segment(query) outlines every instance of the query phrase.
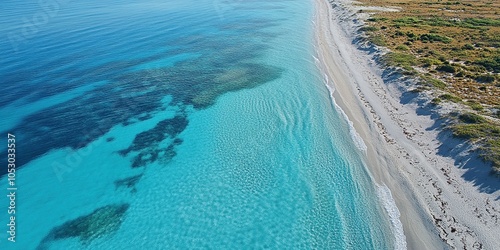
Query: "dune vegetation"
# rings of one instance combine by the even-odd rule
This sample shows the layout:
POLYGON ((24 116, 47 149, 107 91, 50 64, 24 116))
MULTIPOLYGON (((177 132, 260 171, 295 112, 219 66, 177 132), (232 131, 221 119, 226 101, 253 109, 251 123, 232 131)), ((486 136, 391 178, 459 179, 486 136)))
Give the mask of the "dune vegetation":
MULTIPOLYGON (((495 173, 500 175, 500 12, 500 2, 493 0, 361 0, 359 4, 367 6, 380 6, 392 8, 399 11, 386 11, 370 10, 370 17, 366 21, 367 26, 362 29, 374 44, 386 47, 391 51, 384 56, 384 64, 399 67, 404 75, 413 75, 420 80, 420 90, 436 90, 436 97, 431 101, 435 105, 441 105, 445 102, 454 102, 464 107, 456 116, 450 116, 454 122, 449 127, 455 136, 465 138, 478 145, 484 160, 491 162, 495 173)), ((359 11, 369 12, 363 9, 359 11)))

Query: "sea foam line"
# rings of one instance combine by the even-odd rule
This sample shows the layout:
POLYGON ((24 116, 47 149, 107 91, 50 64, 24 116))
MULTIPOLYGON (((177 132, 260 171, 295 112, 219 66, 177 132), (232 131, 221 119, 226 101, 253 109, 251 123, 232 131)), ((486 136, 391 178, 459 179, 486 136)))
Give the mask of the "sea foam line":
POLYGON ((391 230, 395 238, 394 247, 395 250, 406 250, 407 248, 406 238, 404 232, 402 223, 399 218, 400 218, 400 213, 396 205, 391 193, 390 189, 385 185, 380 185, 376 184, 377 190, 377 195, 379 199, 384 207, 390 219, 391 223, 391 230))
POLYGON ((349 132, 352 139, 355 145, 359 150, 365 152, 366 154, 367 148, 367 147, 362 138, 356 130, 353 123, 349 118, 345 112, 343 110, 335 101, 334 96, 335 88, 329 84, 329 79, 327 75, 328 74, 324 74, 325 80, 325 84, 330 94, 331 100, 334 105, 335 109, 340 113, 347 122, 349 126, 349 132))

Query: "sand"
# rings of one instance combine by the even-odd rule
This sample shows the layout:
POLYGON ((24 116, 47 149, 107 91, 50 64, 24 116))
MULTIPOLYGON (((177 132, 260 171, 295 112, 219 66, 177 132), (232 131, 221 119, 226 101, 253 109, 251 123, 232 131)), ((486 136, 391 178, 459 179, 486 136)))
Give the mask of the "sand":
POLYGON ((500 222, 500 181, 489 175, 489 166, 478 158, 473 146, 453 138, 445 129, 439 116, 459 107, 451 105, 445 105, 437 111, 428 105, 432 95, 428 93, 417 94, 411 91, 415 86, 415 81, 397 73, 395 69, 383 68, 378 59, 385 51, 365 41, 359 29, 367 15, 358 11, 362 7, 349 0, 315 0, 315 16, 314 20, 318 65, 324 73, 329 89, 334 89, 332 97, 345 113, 366 145, 366 162, 375 182, 382 187, 387 186, 390 190, 400 213, 400 220, 403 226, 405 244, 398 244, 394 248, 423 249, 500 249, 500 222))

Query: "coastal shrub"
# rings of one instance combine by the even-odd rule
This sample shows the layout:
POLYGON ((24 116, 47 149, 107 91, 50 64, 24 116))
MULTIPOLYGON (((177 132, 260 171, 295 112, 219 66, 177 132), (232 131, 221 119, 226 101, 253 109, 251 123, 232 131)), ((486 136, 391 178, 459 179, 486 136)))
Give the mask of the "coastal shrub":
POLYGON ((483 117, 479 115, 472 113, 469 112, 459 115, 459 120, 465 123, 470 124, 479 124, 487 122, 485 121, 487 120, 483 117))
POLYGON ((487 70, 482 66, 475 65, 473 66, 469 66, 468 65, 467 70, 471 72, 477 72, 475 73, 480 72, 478 73, 483 72, 484 72, 487 70))
POLYGON ((443 36, 436 34, 429 33, 427 34, 420 35, 419 39, 423 42, 438 42, 449 43, 453 40, 451 38, 444 36, 443 36))
POLYGON ((375 36, 370 36, 369 40, 374 44, 378 46, 385 46, 387 45, 385 39, 380 35, 373 35, 375 36))
POLYGON ((472 139, 476 139, 481 137, 485 135, 481 127, 483 126, 476 124, 460 124, 452 127, 454 137, 455 136, 461 138, 472 139))
POLYGON ((498 55, 492 58, 480 59, 478 60, 473 62, 475 65, 479 65, 483 67, 487 70, 491 72, 498 73, 500 73, 500 55, 498 55))
POLYGON ((441 65, 442 63, 442 62, 436 59, 432 58, 423 58, 419 61, 421 61, 423 67, 429 67, 433 65, 441 65))
POLYGON ((370 32, 377 31, 378 29, 377 27, 371 26, 363 26, 365 27, 361 27, 359 30, 363 32, 370 32))
POLYGON ((407 42, 414 42, 418 40, 418 37, 415 37, 411 38, 407 38, 407 42))
POLYGON ((437 98, 432 99, 431 103, 435 105, 437 105, 442 102, 442 99, 438 98, 440 97, 435 97, 437 98))
POLYGON ((449 73, 455 73, 457 71, 455 67, 451 65, 447 64, 443 65, 441 65, 437 67, 436 68, 437 72, 438 71, 449 73))
POLYGON ((420 19, 415 17, 404 17, 402 18, 394 19, 393 22, 397 24, 399 26, 415 26, 413 27, 419 26, 419 24, 423 23, 423 20, 420 19))
POLYGON ((400 31, 396 31, 395 34, 395 36, 405 36, 405 33, 404 33, 400 31))
POLYGON ((468 18, 463 21, 463 22, 465 25, 476 26, 487 26, 500 27, 500 19, 484 18, 468 18))
POLYGON ((439 89, 444 89, 446 88, 446 84, 442 81, 431 76, 426 75, 422 75, 421 77, 423 81, 420 83, 426 84, 424 85, 432 86, 439 89))
POLYGON ((451 27, 459 25, 457 20, 448 19, 444 19, 440 17, 432 17, 430 18, 425 19, 425 24, 427 25, 434 26, 447 27, 451 27))
POLYGON ((407 32, 406 35, 408 38, 416 38, 417 36, 415 33, 411 32, 407 32))
POLYGON ((396 48, 396 50, 407 51, 410 49, 406 46, 404 45, 398 45, 396 48))
POLYGON ((462 49, 467 50, 474 50, 474 46, 471 44, 465 44, 462 48, 462 49))
POLYGON ((449 64, 448 59, 449 58, 447 58, 443 55, 439 55, 438 57, 438 61, 439 59, 442 63, 446 64, 449 64))
POLYGON ((440 30, 433 28, 435 29, 432 29, 428 32, 431 33, 438 33, 439 31, 440 30))
POLYGON ((402 68, 403 69, 402 74, 407 75, 416 75, 418 72, 411 66, 407 65, 403 65, 402 68))
POLYGON ((472 108, 472 109, 476 111, 480 111, 484 110, 484 107, 479 103, 475 101, 467 101, 465 104, 472 108))
POLYGON ((460 57, 461 58, 466 58, 470 55, 467 50, 465 50, 459 47, 454 47, 450 49, 449 55, 452 56, 454 61, 461 61, 460 57))
POLYGON ((500 27, 500 19, 484 18, 465 18, 464 20, 454 19, 449 18, 447 19, 440 17, 433 17, 421 19, 411 17, 409 18, 404 18, 396 19, 395 23, 402 26, 411 26, 415 27, 423 25, 435 26, 442 27, 459 27, 471 29, 481 30, 485 30, 489 27, 500 27))
POLYGON ((452 126, 452 131, 455 136, 476 141, 482 138, 486 141, 482 143, 481 150, 482 151, 481 156, 483 159, 492 163, 493 170, 496 175, 500 175, 500 126, 494 124, 488 123, 482 123, 478 124, 460 124, 452 126))
POLYGON ((407 66, 412 66, 416 65, 416 58, 412 55, 411 54, 395 52, 392 52, 385 55, 384 61, 388 64, 394 66, 398 66, 402 67, 407 66))
POLYGON ((443 94, 438 97, 444 100, 451 101, 456 103, 461 102, 461 99, 459 97, 449 94, 443 94))
POLYGON ((474 78, 477 81, 481 83, 491 83, 495 81, 495 76, 494 76, 490 74, 485 74, 487 75, 479 75, 474 78))
POLYGON ((498 138, 493 138, 489 139, 486 145, 483 149, 483 153, 482 155, 485 160, 492 162, 493 172, 496 176, 500 176, 500 138, 496 137, 498 138))
POLYGON ((388 19, 384 17, 370 17, 372 18, 368 18, 367 21, 374 22, 387 21, 388 19))
POLYGON ((430 79, 429 81, 431 85, 435 87, 440 89, 444 89, 446 86, 446 84, 442 81, 438 79, 430 79))

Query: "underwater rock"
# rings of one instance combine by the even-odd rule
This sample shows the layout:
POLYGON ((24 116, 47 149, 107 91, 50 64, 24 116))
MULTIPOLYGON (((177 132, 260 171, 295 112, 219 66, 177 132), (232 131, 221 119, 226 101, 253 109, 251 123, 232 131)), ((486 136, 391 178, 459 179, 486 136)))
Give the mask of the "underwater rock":
POLYGON ((129 177, 123 179, 117 180, 114 183, 116 188, 125 187, 130 188, 134 188, 135 186, 142 176, 142 174, 138 174, 140 175, 137 175, 129 177))
POLYGON ((77 218, 52 229, 48 235, 41 242, 37 249, 46 249, 50 242, 67 238, 79 238, 83 245, 89 244, 93 240, 112 233, 118 230, 123 221, 123 217, 128 209, 130 204, 116 204, 102 207, 95 210, 91 213, 77 218))
POLYGON ((183 140, 176 137, 186 128, 189 122, 185 114, 179 114, 172 118, 160 121, 154 128, 137 134, 130 146, 126 149, 117 152, 123 156, 127 156, 130 152, 139 152, 132 160, 132 168, 142 167, 161 159, 163 163, 167 163, 177 154, 175 151, 175 146, 180 145, 183 140), (158 145, 167 138, 171 138, 172 142, 165 148, 159 148, 158 145))
POLYGON ((201 109, 205 108, 214 104, 217 98, 227 92, 232 92, 240 90, 253 88, 265 83, 276 79, 280 77, 282 73, 282 70, 278 68, 261 64, 254 64, 246 63, 234 68, 225 69, 218 74, 214 75, 213 83, 208 85, 201 91, 198 94, 194 95, 190 101, 196 108, 201 109))

